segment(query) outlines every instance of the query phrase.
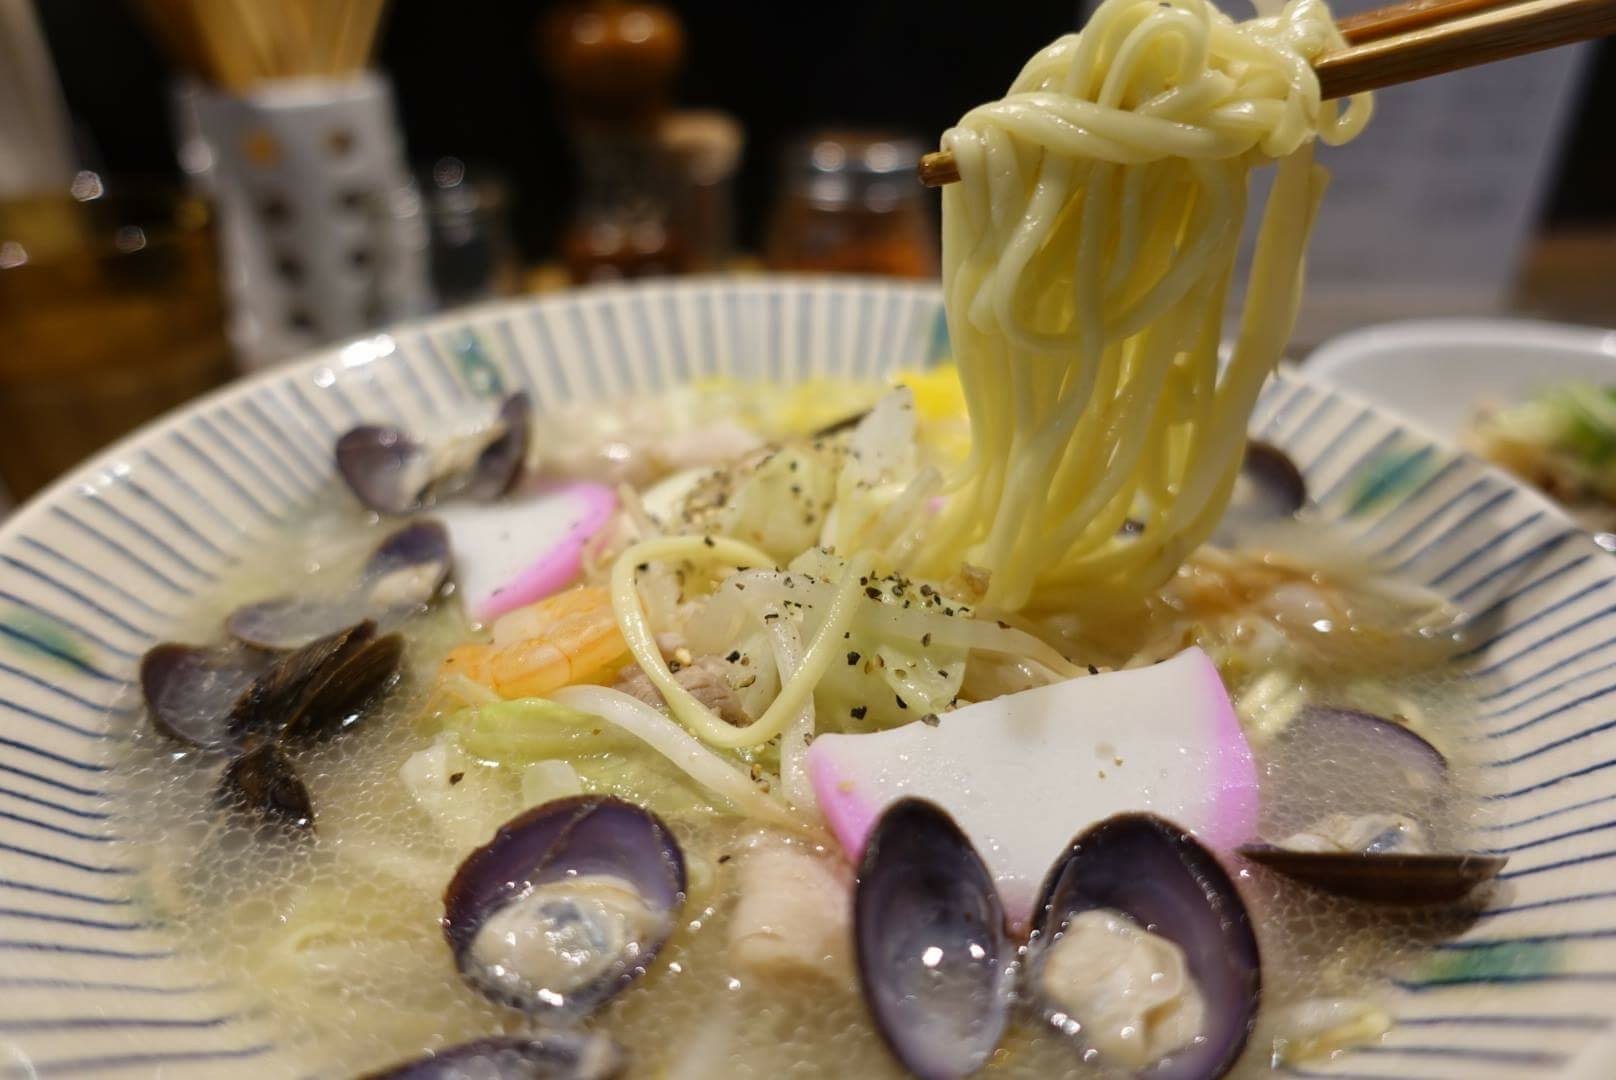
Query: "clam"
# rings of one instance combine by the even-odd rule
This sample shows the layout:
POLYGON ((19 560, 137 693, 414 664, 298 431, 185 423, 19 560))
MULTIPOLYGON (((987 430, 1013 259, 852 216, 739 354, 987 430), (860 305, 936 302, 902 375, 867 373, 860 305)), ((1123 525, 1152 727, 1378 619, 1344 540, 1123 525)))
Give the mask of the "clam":
POLYGON ((607 1080, 622 1073, 625 1063, 621 1050, 605 1036, 566 1030, 549 1030, 530 1036, 499 1036, 484 1038, 448 1047, 417 1059, 365 1076, 362 1080, 607 1080))
POLYGON ((332 674, 347 663, 358 650, 375 638, 376 625, 367 620, 321 638, 281 657, 251 684, 236 702, 227 721, 238 742, 245 743, 264 738, 275 739, 297 715, 311 695, 319 693, 330 684, 332 674))
POLYGON ((967 1076, 983 1066, 997 1047, 1009 1020, 1014 952, 1007 935, 1001 901, 983 861, 953 820, 934 804, 913 798, 898 801, 885 811, 870 834, 860 867, 854 898, 854 931, 859 979, 877 1028, 893 1053, 914 1075, 927 1079, 967 1076))
POLYGON ((1436 747, 1401 721, 1361 710, 1327 705, 1309 704, 1285 728, 1281 738, 1298 746, 1351 758, 1353 768, 1371 771, 1379 780, 1396 779, 1407 791, 1426 796, 1436 795, 1447 785, 1448 760, 1436 747))
POLYGON ((531 401, 527 392, 517 392, 507 397, 501 404, 494 429, 498 433, 483 446, 472 469, 456 492, 460 496, 482 501, 495 500, 507 494, 518 480, 528 452, 531 439, 531 401))
POLYGON ((354 724, 396 681, 400 673, 404 652, 404 641, 398 633, 365 640, 334 658, 321 678, 312 683, 296 708, 287 716, 280 735, 282 741, 328 737, 354 724))
POLYGON ((1035 926, 1025 951, 1022 994, 1050 1024, 1099 1054, 1100 1063, 1122 1064, 1170 1080, 1206 1080, 1223 1075, 1239 1057, 1255 1024, 1261 985, 1258 946, 1249 915, 1231 879, 1211 853, 1171 823, 1149 814, 1122 814, 1099 823, 1077 837, 1047 875, 1035 913, 1035 926))
POLYGON ((289 759, 272 743, 264 743, 237 757, 224 769, 216 793, 218 802, 231 809, 243 812, 267 825, 295 834, 314 830, 314 814, 309 794, 289 759))
POLYGON ((487 997, 537 1015, 568 1020, 584 1017, 644 973, 670 935, 685 898, 686 874, 682 851, 664 823, 652 813, 621 800, 603 796, 576 796, 548 802, 511 820, 464 861, 445 891, 444 931, 463 977, 487 997))
POLYGON ((141 658, 140 673, 141 690, 153 725, 168 736, 198 748, 211 751, 228 750, 238 741, 226 720, 238 700, 270 666, 268 656, 235 646, 211 648, 164 642, 152 648, 141 658))
POLYGON ((378 637, 375 623, 367 620, 327 635, 280 657, 238 646, 204 648, 170 643, 156 646, 142 658, 141 685, 154 728, 204 751, 231 752, 263 743, 319 737, 347 728, 397 682, 403 665, 404 643, 397 633, 378 637))
POLYGON ((354 589, 331 596, 287 595, 247 604, 232 611, 226 620, 226 629, 235 639, 256 648, 275 651, 296 649, 352 625, 356 618, 370 618, 385 626, 394 625, 428 606, 442 590, 453 566, 447 531, 438 521, 414 521, 389 534, 370 555, 354 589))
POLYGON ((1286 453, 1273 445, 1259 440, 1250 440, 1247 444, 1232 500, 1232 506, 1247 515, 1258 518, 1284 518, 1292 516, 1305 505, 1307 498, 1306 483, 1299 469, 1286 453))
POLYGON ((433 481, 430 456, 426 448, 398 429, 379 425, 361 425, 344 433, 335 443, 335 457, 337 469, 361 503, 380 514, 405 515, 423 507, 433 481))
MULTIPOLYGON (((1418 822, 1398 809, 1384 805, 1334 812, 1274 843, 1256 842, 1238 848, 1243 857, 1323 891, 1370 902, 1416 906, 1456 902, 1499 873, 1507 859, 1473 852, 1433 852, 1418 822)), ((1442 798, 1448 779, 1448 761, 1438 749, 1402 722, 1359 710, 1309 704, 1285 730, 1277 749, 1292 743, 1312 755, 1325 755, 1375 784, 1364 784, 1383 802, 1426 808, 1442 798)))
POLYGON ((456 494, 478 499, 493 499, 502 496, 515 484, 526 457, 531 435, 531 402, 525 391, 504 399, 493 424, 476 434, 429 447, 396 428, 380 425, 361 425, 343 434, 334 446, 337 469, 360 502, 381 514, 404 515, 425 508, 456 494))
POLYGON ((1239 855, 1286 876, 1329 893, 1368 902, 1409 906, 1420 906, 1458 902, 1481 884, 1495 878, 1507 862, 1505 857, 1474 853, 1421 853, 1349 851, 1296 851, 1280 845, 1256 843, 1238 847, 1239 855))

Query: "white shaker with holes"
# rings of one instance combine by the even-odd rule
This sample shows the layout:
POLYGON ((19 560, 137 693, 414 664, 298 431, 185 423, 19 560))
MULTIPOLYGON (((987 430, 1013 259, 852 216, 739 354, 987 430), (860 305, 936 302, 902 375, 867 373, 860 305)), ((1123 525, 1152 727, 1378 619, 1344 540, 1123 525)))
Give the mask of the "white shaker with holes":
POLYGON ((322 343, 350 338, 374 327, 422 313, 431 307, 426 234, 420 199, 407 170, 388 82, 369 72, 355 78, 280 80, 238 97, 193 84, 178 96, 182 167, 201 182, 218 205, 233 340, 243 367, 255 369, 322 343))

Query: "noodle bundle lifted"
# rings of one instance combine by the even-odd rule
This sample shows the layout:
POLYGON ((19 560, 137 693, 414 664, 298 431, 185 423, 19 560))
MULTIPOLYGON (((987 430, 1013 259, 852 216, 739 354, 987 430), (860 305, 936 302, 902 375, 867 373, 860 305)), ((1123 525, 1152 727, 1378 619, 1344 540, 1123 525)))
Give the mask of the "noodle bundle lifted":
POLYGON ((1343 43, 1323 2, 1292 0, 1278 14, 1237 24, 1206 0, 1105 0, 1080 33, 1064 36, 1032 58, 1003 100, 975 108, 942 138, 961 174, 943 195, 944 285, 949 327, 970 413, 973 446, 945 509, 920 551, 921 572, 945 576, 965 561, 990 571, 988 603, 1006 609, 1117 605, 1156 589, 1212 531, 1230 498, 1251 408, 1294 326, 1308 235, 1327 177, 1313 161, 1313 142, 1342 143, 1362 130, 1372 106, 1367 96, 1339 106, 1322 100, 1311 60, 1343 43), (1253 169, 1278 166, 1258 236, 1232 356, 1220 377, 1218 354, 1253 169))

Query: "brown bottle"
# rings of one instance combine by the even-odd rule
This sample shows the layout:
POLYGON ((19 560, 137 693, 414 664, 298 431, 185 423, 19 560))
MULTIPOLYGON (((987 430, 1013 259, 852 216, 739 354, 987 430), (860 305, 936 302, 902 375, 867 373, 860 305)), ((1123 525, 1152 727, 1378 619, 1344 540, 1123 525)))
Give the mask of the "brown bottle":
POLYGON ((576 156, 578 201, 561 240, 562 256, 573 282, 584 283, 682 272, 686 268, 682 242, 669 217, 677 173, 657 135, 668 109, 671 87, 683 60, 685 34, 674 13, 653 3, 586 0, 561 6, 545 24, 541 42, 546 66, 557 80, 576 156))

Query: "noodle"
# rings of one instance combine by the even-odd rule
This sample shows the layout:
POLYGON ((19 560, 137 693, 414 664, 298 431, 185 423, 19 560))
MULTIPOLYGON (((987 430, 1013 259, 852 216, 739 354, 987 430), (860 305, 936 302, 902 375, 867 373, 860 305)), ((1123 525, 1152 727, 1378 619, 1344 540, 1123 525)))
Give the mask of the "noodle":
POLYGON ((1306 242, 1326 178, 1312 160, 1313 139, 1342 143, 1359 133, 1371 110, 1366 96, 1341 109, 1322 100, 1310 60, 1342 41, 1320 0, 1293 0, 1277 15, 1237 24, 1205 0, 1104 0, 1082 32, 1061 38, 1031 59, 1005 99, 974 109, 942 138, 962 177, 943 196, 944 289, 949 328, 971 419, 972 450, 918 555, 918 572, 947 577, 966 561, 991 572, 985 604, 1005 610, 1056 604, 1099 608, 1137 600, 1163 583, 1218 522, 1233 486, 1249 414, 1293 327, 1306 242), (1275 183, 1265 207, 1232 358, 1220 378, 1218 350, 1252 169, 1277 162, 1275 183), (1144 526, 1131 536, 1119 532, 1130 517, 1144 526))

